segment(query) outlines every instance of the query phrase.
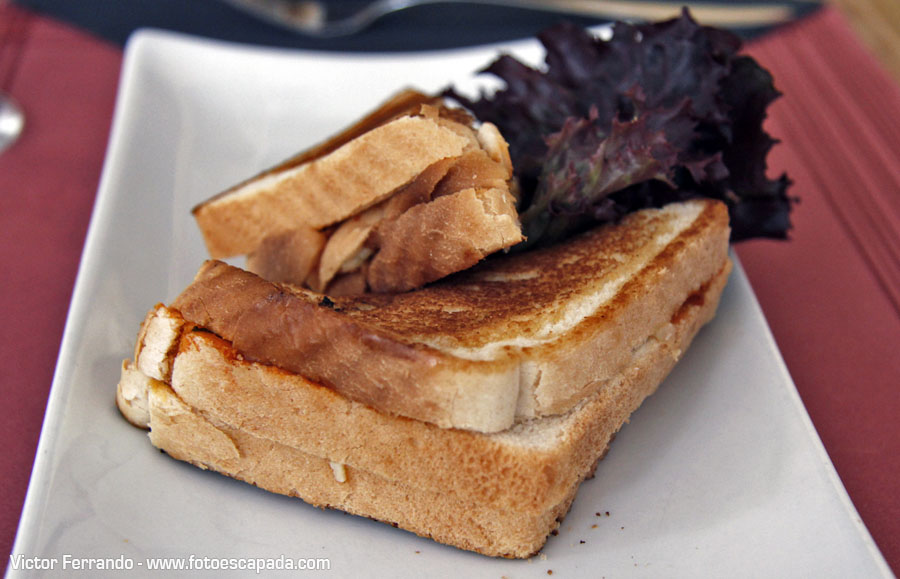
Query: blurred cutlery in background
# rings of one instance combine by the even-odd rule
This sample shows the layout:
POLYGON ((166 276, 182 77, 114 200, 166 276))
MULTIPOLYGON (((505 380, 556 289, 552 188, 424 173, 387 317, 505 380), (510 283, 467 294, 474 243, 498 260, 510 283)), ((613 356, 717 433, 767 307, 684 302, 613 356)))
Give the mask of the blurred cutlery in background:
POLYGON ((20 106, 9 96, 0 92, 0 153, 15 142, 21 133, 24 126, 24 114, 20 106))
MULTIPOLYGON (((480 0, 482 4, 543 11, 609 20, 636 20, 640 21, 659 20, 677 16, 684 5, 688 7, 696 20, 704 24, 726 27, 766 27, 790 21, 796 16, 797 4, 819 3, 812 0, 790 3, 732 3, 726 2, 704 3, 627 0, 480 0)), ((335 37, 351 35, 360 32, 387 14, 426 4, 455 3, 479 3, 473 0, 375 0, 366 4, 356 4, 353 11, 333 15, 329 9, 338 5, 318 0, 224 0, 230 4, 257 17, 301 34, 317 37, 335 37)))

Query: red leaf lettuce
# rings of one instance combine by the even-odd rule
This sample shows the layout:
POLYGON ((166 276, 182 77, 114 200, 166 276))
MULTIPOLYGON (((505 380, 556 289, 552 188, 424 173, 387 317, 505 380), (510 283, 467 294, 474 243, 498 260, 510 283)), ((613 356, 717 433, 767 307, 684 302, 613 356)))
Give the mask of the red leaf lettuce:
POLYGON ((762 128, 768 106, 778 95, 770 74, 749 57, 738 53, 741 41, 728 31, 698 25, 685 10, 680 18, 646 25, 613 24, 611 40, 601 40, 575 25, 561 24, 538 35, 546 50, 545 65, 540 71, 504 54, 483 70, 504 80, 505 88, 470 100, 451 89, 444 93, 468 107, 480 120, 495 123, 507 139, 522 193, 520 211, 529 246, 551 242, 597 222, 614 221, 627 212, 699 196, 721 199, 729 206, 733 241, 754 237, 785 238, 790 227, 789 213, 794 199, 786 195, 790 182, 785 175, 771 181, 766 175, 766 155, 775 142, 762 128))

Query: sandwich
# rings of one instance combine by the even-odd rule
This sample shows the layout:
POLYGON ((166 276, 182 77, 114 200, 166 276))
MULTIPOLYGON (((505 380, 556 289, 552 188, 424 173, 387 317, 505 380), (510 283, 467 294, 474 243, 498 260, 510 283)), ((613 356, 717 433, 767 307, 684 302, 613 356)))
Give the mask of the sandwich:
POLYGON ((408 291, 472 266, 486 256, 519 243, 523 238, 517 216, 508 146, 493 123, 477 123, 463 108, 446 106, 444 99, 409 89, 401 91, 347 129, 318 146, 265 171, 194 207, 193 212, 211 257, 219 259, 246 255, 248 269, 272 280, 306 286, 327 294, 408 291))
MULTIPOLYGON (((582 117, 557 119, 552 133, 537 140, 516 130, 524 125, 540 134, 550 114, 521 113, 521 87, 561 81, 566 87, 537 93, 563 95, 553 114, 580 100, 573 82, 557 72, 561 41, 576 55, 607 50, 599 41, 565 27, 544 36, 551 68, 527 73, 504 57, 493 71, 505 76, 509 88, 477 102, 449 90, 439 97, 405 90, 336 137, 197 206, 193 211, 210 253, 193 280, 171 303, 154 305, 141 324, 132 357, 122 363, 115 401, 126 420, 148 431, 151 443, 172 457, 319 506, 375 519, 439 542, 490 556, 524 558, 537 553, 570 509, 580 484, 592 475, 617 432, 680 359, 701 327, 712 319, 731 270, 729 243, 736 235, 778 237, 785 222, 787 180, 769 181, 756 174, 760 150, 736 158, 732 146, 710 151, 718 130, 763 140, 748 123, 760 103, 748 97, 750 114, 727 94, 711 99, 723 110, 698 112, 686 100, 649 97, 629 83, 610 119, 592 105, 582 117), (224 262, 223 258, 246 255, 245 268, 224 262)), ((730 35, 697 26, 687 14, 671 22, 614 30, 626 45, 645 40, 691 52, 689 60, 746 72, 748 63, 730 55, 736 48, 730 35), (697 59, 694 50, 712 50, 716 59, 697 59)), ((715 86, 728 88, 728 74, 717 71, 715 86)))
POLYGON ((116 397, 122 413, 135 425, 150 429, 150 442, 173 457, 312 504, 370 517, 445 543, 493 556, 528 557, 536 553, 567 512, 580 483, 590 475, 616 432, 682 356, 699 328, 712 317, 729 272, 727 210, 715 200, 697 200, 634 213, 621 223, 597 228, 564 244, 504 257, 410 293, 329 298, 299 287, 274 283, 219 261, 207 262, 191 285, 168 306, 157 305, 144 321, 132 360, 124 363, 116 397))

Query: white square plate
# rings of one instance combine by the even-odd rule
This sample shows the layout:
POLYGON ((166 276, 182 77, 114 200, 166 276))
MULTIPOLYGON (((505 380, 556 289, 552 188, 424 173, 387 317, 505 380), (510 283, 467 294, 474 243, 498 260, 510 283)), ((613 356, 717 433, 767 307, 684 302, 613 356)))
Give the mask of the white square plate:
MULTIPOLYGON (((113 405, 121 360, 129 356, 142 315, 156 302, 171 300, 190 280, 207 253, 189 211, 195 203, 328 136, 401 87, 413 85, 430 92, 452 83, 473 87, 473 73, 495 57, 498 47, 408 55, 341 55, 262 49, 199 40, 157 31, 141 31, 129 41, 107 159, 63 341, 28 496, 13 554, 54 558, 73 557, 124 557, 133 561, 135 574, 148 574, 145 557, 248 557, 327 558, 336 576, 408 576, 523 577, 624 576, 835 577, 890 576, 889 570, 852 506, 804 410, 741 268, 736 270, 725 292, 717 319, 700 333, 684 360, 623 429, 593 479, 584 484, 558 535, 551 537, 541 555, 528 561, 495 560, 441 545, 367 519, 319 509, 174 460, 152 448, 145 433, 124 422, 113 405)), ((532 61, 541 55, 535 42, 505 46, 532 61)))

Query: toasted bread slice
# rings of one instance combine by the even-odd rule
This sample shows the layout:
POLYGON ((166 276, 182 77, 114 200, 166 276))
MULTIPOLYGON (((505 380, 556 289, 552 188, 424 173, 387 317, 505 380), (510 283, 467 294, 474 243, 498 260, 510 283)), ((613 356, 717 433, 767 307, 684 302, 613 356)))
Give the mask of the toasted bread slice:
POLYGON ((210 255, 217 258, 244 255, 253 251, 267 236, 281 234, 294 228, 299 224, 318 229, 337 223, 390 196, 395 190, 408 183, 431 165, 446 158, 461 156, 469 142, 465 137, 427 117, 417 116, 403 116, 373 129, 326 155, 295 167, 260 177, 194 209, 194 216, 203 233, 210 255))
POLYGON ((171 304, 189 321, 230 341, 243 356, 300 374, 381 411, 450 427, 493 433, 510 427, 519 418, 566 413, 624 368, 633 350, 666 325, 688 296, 718 275, 728 258, 728 214, 721 202, 697 200, 634 213, 617 224, 601 227, 559 245, 500 258, 417 291, 402 294, 331 297, 290 286, 271 283, 238 268, 214 261, 205 263, 192 284, 171 304))
POLYGON ((513 178, 507 143, 493 124, 478 124, 467 112, 445 106, 441 100, 413 91, 404 91, 334 138, 195 207, 193 212, 212 258, 248 255, 247 268, 271 281, 305 285, 317 291, 331 291, 331 283, 343 274, 360 273, 364 291, 396 292, 413 289, 477 263, 486 256, 524 240, 511 189, 513 178), (459 212, 456 219, 447 220, 448 208, 459 212), (424 217, 423 226, 415 226, 424 217))
MULTIPOLYGON (((240 212, 240 205, 230 205, 231 198, 237 193, 262 182, 276 183, 286 175, 311 162, 326 156, 366 133, 401 116, 406 116, 423 105, 438 103, 436 98, 411 89, 407 89, 398 92, 368 114, 325 141, 297 154, 274 166, 210 198, 194 207, 192 213, 197 221, 211 256, 215 258, 221 258, 251 253, 265 237, 293 230, 297 223, 276 225, 278 231, 268 231, 269 223, 243 223, 248 217, 240 212), (228 238, 236 234, 242 238, 236 241, 228 238)), ((247 204, 249 200, 244 198, 243 204, 247 204)), ((304 224, 308 228, 313 228, 311 224, 304 224)), ((280 216, 271 216, 276 220, 280 216)))
MULTIPOLYGON (((135 423, 151 429, 151 441, 170 455, 280 493, 297 496, 315 505, 335 508, 385 521, 441 542, 493 556, 526 557, 536 552, 566 513, 582 480, 591 474, 614 435, 646 396, 650 395, 687 348, 698 329, 713 316, 731 265, 727 261, 719 272, 684 300, 663 326, 630 353, 627 365, 571 410, 558 416, 524 420, 503 433, 487 434, 440 428, 428 423, 388 415, 282 369, 247 360, 228 342, 183 320, 178 311, 159 305, 143 324, 157 330, 141 332, 153 340, 140 340, 134 363, 126 362, 119 388, 120 398, 143 399, 146 418, 135 423), (143 382, 143 396, 135 395, 134 384, 143 382), (137 367, 150 369, 153 376, 143 374, 137 367)), ((124 414, 131 420, 131 407, 120 404, 124 414)))

